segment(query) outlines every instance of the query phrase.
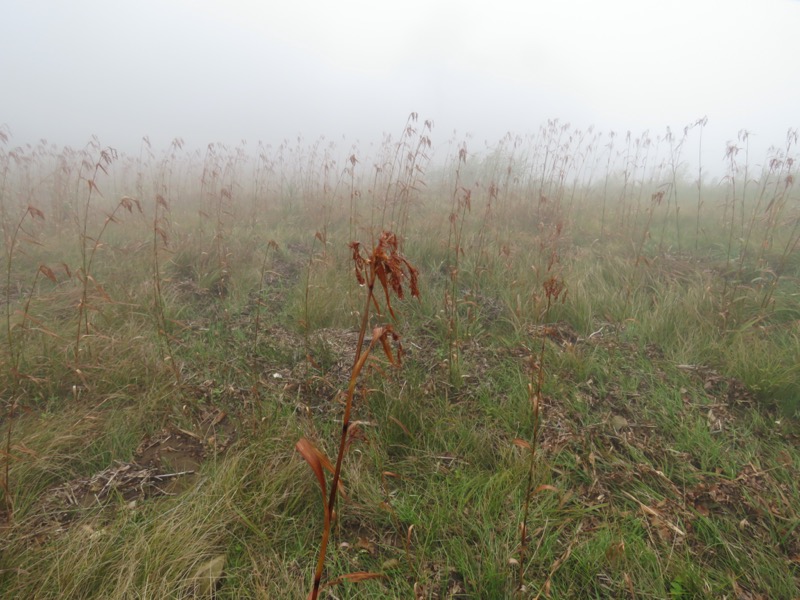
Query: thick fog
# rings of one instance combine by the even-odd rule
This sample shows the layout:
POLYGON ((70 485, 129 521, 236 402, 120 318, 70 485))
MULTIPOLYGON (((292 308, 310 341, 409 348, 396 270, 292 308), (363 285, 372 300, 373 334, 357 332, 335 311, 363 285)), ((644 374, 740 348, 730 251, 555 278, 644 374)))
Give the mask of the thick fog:
POLYGON ((668 126, 677 132, 707 115, 703 140, 706 168, 720 167, 726 144, 742 129, 750 130, 753 155, 763 155, 768 145, 783 145, 787 129, 800 125, 800 79, 796 75, 800 2, 787 0, 694 0, 669 2, 641 0, 451 1, 409 0, 398 1, 150 0, 123 2, 104 0, 2 0, 0 27, 0 122, 10 130, 12 146, 45 139, 54 144, 80 146, 94 133, 104 145, 135 153, 144 134, 157 149, 176 137, 183 137, 188 147, 203 147, 210 142, 279 143, 283 138, 328 139, 367 146, 385 133, 399 133, 410 111, 434 122, 434 146, 469 136, 470 150, 478 151, 510 131, 520 135, 534 133, 548 119, 557 118, 576 127, 662 135, 668 126))

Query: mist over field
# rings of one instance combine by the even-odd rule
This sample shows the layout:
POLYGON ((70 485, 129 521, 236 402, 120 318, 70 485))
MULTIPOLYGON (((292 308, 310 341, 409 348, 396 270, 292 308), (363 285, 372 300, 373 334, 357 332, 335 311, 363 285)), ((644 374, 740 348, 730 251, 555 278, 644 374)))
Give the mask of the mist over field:
MULTIPOLYGON (((437 149, 451 140, 468 140, 470 152, 482 152, 507 134, 526 137, 554 118, 577 129, 661 137, 707 117, 702 150, 705 172, 723 174, 726 145, 747 129, 753 158, 761 161, 770 146, 784 146, 786 131, 798 125, 795 100, 800 96, 800 83, 792 75, 793 43, 800 6, 792 1, 615 2, 600 3, 577 0, 555 3, 364 2, 324 3, 146 1, 130 5, 87 0, 70 3, 36 0, 29 2, 6 1, 0 29, 0 121, 10 129, 12 146, 45 141, 80 148, 95 134, 103 144, 134 155, 140 151, 142 136, 148 136, 154 149, 165 149, 173 138, 182 137, 190 149, 203 149, 208 143, 276 145, 300 136, 310 144, 322 136, 343 146, 356 145, 364 152, 387 133, 397 137, 410 111, 435 122, 431 136, 437 149)), ((689 163, 697 163, 697 139, 693 139, 689 163)))

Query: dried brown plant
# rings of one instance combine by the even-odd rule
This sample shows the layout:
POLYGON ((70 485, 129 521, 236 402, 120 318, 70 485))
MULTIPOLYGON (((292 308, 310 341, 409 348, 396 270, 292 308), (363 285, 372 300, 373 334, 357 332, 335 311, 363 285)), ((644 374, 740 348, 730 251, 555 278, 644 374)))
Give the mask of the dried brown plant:
POLYGON ((407 283, 411 297, 419 297, 417 269, 399 252, 396 234, 384 230, 372 251, 366 254, 360 242, 355 241, 350 243, 356 278, 360 285, 366 287, 365 305, 362 313, 358 341, 348 387, 344 395, 344 410, 339 448, 335 466, 313 442, 304 437, 297 442, 296 448, 313 470, 321 490, 323 505, 323 528, 313 586, 308 598, 315 600, 321 589, 345 581, 353 582, 385 577, 383 574, 362 572, 347 574, 323 583, 322 579, 338 494, 343 487, 340 481, 343 459, 347 449, 358 434, 358 423, 351 423, 351 413, 358 379, 370 355, 380 345, 386 357, 392 365, 400 365, 403 352, 399 336, 391 325, 374 326, 369 346, 362 351, 372 306, 380 316, 381 312, 378 298, 375 293, 376 282, 383 289, 386 308, 394 319, 395 313, 390 300, 392 293, 401 300, 405 294, 404 287, 407 283), (325 471, 332 473, 329 492, 325 471))

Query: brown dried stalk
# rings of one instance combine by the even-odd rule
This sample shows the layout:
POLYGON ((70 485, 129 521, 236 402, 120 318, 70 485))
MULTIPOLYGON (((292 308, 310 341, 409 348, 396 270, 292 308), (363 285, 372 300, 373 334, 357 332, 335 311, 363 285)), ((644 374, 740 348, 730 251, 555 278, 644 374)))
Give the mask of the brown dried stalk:
MULTIPOLYGON (((383 231, 377 244, 369 255, 365 255, 359 242, 350 242, 356 277, 359 284, 367 287, 367 292, 350 380, 345 396, 345 406, 338 455, 334 466, 324 453, 306 438, 302 438, 296 443, 296 448, 313 470, 321 489, 323 501, 323 529, 313 586, 308 598, 316 600, 322 585, 322 578, 332 522, 335 517, 335 510, 344 454, 357 433, 357 424, 351 424, 350 416, 358 378, 373 350, 380 344, 390 364, 399 366, 402 354, 399 336, 389 324, 372 329, 372 338, 366 350, 361 350, 366 334, 371 306, 381 315, 380 305, 375 294, 376 282, 383 288, 386 307, 394 319, 395 314, 391 304, 390 291, 400 299, 404 297, 404 284, 407 279, 412 297, 419 297, 417 269, 403 256, 399 253, 397 237, 391 232, 383 231), (329 493, 326 484, 325 469, 333 474, 329 493), (395 343, 397 350, 393 352, 391 342, 395 343)), ((383 577, 382 574, 361 572, 344 575, 327 582, 326 586, 334 585, 342 581, 359 581, 383 577)))

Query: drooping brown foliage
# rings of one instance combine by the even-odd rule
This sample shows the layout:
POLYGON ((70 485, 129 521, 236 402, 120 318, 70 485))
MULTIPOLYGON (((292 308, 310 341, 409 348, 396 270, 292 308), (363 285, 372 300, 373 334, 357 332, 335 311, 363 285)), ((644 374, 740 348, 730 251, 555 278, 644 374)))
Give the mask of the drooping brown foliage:
POLYGON ((353 365, 346 394, 341 436, 335 468, 323 451, 306 438, 302 438, 297 442, 296 447, 313 471, 321 489, 323 500, 323 529, 313 586, 309 594, 309 599, 316 600, 322 587, 339 584, 344 581, 355 582, 384 577, 379 573, 360 572, 343 575, 329 581, 323 586, 322 577, 338 493, 341 489, 340 478, 343 459, 352 439, 351 412, 358 379, 372 351, 380 344, 389 363, 400 366, 402 351, 399 336, 390 324, 373 327, 371 340, 366 350, 361 351, 369 321, 370 307, 374 306, 377 315, 383 314, 374 289, 377 280, 383 290, 386 306, 392 317, 397 319, 391 304, 391 292, 401 299, 405 296, 404 285, 407 281, 412 297, 419 297, 418 270, 399 251, 397 236, 389 231, 383 231, 371 253, 365 254, 361 243, 356 240, 350 243, 356 278, 359 284, 367 288, 366 298, 353 365), (325 469, 333 474, 329 494, 327 490, 325 469), (397 347, 395 352, 392 347, 392 342, 397 347))

